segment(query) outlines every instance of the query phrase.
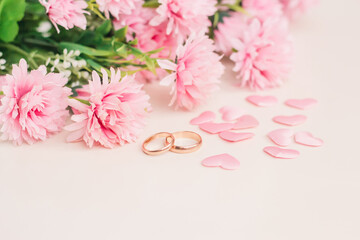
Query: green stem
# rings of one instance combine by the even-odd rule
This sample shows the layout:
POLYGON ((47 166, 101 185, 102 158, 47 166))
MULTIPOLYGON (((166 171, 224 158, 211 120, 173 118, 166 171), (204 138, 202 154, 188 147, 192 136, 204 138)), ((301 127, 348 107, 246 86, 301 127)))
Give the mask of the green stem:
POLYGON ((90 106, 90 102, 86 100, 81 99, 73 97, 69 97, 70 99, 74 99, 80 102, 89 106, 90 106))
POLYGON ((46 47, 56 49, 59 47, 54 43, 53 44, 48 42, 36 39, 30 38, 25 38, 23 41, 26 43, 39 46, 44 47, 46 47))
POLYGON ((2 91, 0 91, 0 95, 4 95, 4 92, 2 91))
POLYGON ((32 57, 40 59, 46 62, 48 58, 45 57, 41 55, 37 54, 36 54, 32 57))
POLYGON ((107 20, 106 19, 99 10, 98 7, 98 3, 97 5, 96 1, 90 1, 86 4, 88 4, 88 9, 94 13, 103 20, 107 20))
POLYGON ((18 53, 26 57, 30 64, 34 69, 37 68, 38 68, 38 64, 31 58, 30 54, 18 47, 14 45, 10 44, 0 43, 0 47, 8 49, 18 53))

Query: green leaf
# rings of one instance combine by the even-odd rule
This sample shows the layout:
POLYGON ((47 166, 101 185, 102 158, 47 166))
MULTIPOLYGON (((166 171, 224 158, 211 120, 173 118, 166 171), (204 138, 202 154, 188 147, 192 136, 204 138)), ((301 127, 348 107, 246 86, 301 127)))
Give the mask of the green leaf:
POLYGON ((96 56, 101 57, 99 56, 105 57, 110 56, 114 56, 114 53, 110 51, 102 50, 100 50, 84 46, 79 44, 67 42, 61 42, 59 45, 61 51, 65 49, 77 51, 75 50, 79 50, 82 54, 85 54, 89 56, 96 56))
POLYGON ((72 95, 70 96, 75 97, 79 96, 78 95, 78 92, 76 90, 82 87, 80 86, 73 86, 75 87, 71 87, 72 95))
POLYGON ((46 10, 43 5, 42 5, 38 2, 27 2, 26 5, 26 13, 30 13, 36 15, 41 15, 46 13, 46 10))
POLYGON ((117 40, 122 42, 126 40, 127 29, 127 25, 126 27, 120 29, 115 32, 115 36, 117 39, 117 40))
POLYGON ((16 21, 1 21, 0 24, 0 39, 4 41, 5 42, 10 42, 14 40, 18 33, 19 27, 16 21))
POLYGON ((139 49, 132 47, 129 46, 130 51, 131 49, 131 54, 138 58, 142 58, 144 56, 144 52, 143 54, 139 49))
POLYGON ((107 35, 111 30, 112 29, 112 25, 110 20, 107 20, 99 26, 96 30, 96 32, 102 35, 103 36, 107 35))
POLYGON ((98 72, 101 72, 101 68, 103 68, 101 65, 94 61, 90 59, 86 59, 87 64, 88 64, 94 69, 98 72))
POLYGON ((226 6, 230 9, 234 11, 240 12, 242 13, 246 13, 246 11, 242 7, 237 5, 225 4, 225 6, 226 6))
POLYGON ((221 23, 223 23, 224 22, 224 18, 229 17, 230 17, 230 16, 229 12, 225 11, 220 11, 218 12, 219 14, 219 18, 218 22, 221 23))
POLYGON ((18 33, 19 29, 17 22, 21 20, 24 16, 26 4, 25 5, 25 0, 0 0, 0 39, 6 42, 10 42, 14 40, 18 33))
POLYGON ((100 33, 88 30, 82 32, 80 38, 75 42, 78 44, 84 45, 87 46, 96 46, 100 45, 103 41, 103 37, 100 33))
POLYGON ((127 43, 134 46, 138 44, 138 39, 135 39, 129 42, 127 43))
POLYGON ((128 57, 128 53, 127 46, 124 44, 123 44, 118 48, 117 47, 116 51, 118 54, 119 55, 124 58, 127 58, 128 57))
POLYGON ((161 52, 164 48, 163 47, 161 48, 146 52, 146 54, 150 56, 151 55, 161 52))
POLYGON ((155 59, 150 58, 149 56, 145 56, 144 58, 146 65, 150 71, 156 75, 156 66, 155 59))
POLYGON ((145 2, 143 5, 143 7, 152 8, 156 8, 160 6, 160 3, 156 0, 152 0, 145 2))
POLYGON ((219 12, 216 12, 214 16, 213 22, 213 26, 217 26, 217 25, 219 21, 219 12))

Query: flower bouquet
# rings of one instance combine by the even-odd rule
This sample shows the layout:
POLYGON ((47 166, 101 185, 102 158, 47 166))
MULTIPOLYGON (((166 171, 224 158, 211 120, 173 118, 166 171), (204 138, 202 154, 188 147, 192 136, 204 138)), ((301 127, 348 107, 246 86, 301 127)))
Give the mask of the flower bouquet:
POLYGON ((307 10, 315 1, 309 0, 122 0, 0 0, 0 114, 1 138, 18 144, 42 141, 63 129, 70 131, 68 141, 84 141, 88 146, 99 145, 109 148, 136 141, 145 125, 145 120, 151 109, 148 96, 142 88, 144 84, 159 80, 159 85, 170 86, 172 97, 170 104, 177 108, 190 110, 202 103, 216 90, 224 69, 220 58, 226 57, 233 61, 239 87, 258 90, 279 86, 288 76, 291 66, 293 50, 289 27, 289 23, 307 10), (65 126, 70 114, 72 123, 65 126))

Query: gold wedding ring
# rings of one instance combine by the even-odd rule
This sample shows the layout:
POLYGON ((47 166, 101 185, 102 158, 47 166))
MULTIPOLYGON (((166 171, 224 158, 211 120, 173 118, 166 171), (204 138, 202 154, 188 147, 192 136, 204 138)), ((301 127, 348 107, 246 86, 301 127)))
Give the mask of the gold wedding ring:
MULTIPOLYGON (((171 152, 183 154, 185 153, 189 153, 197 151, 202 145, 202 139, 200 135, 194 132, 188 131, 179 131, 181 132, 176 132, 171 134, 176 138, 174 139, 191 139, 196 141, 197 142, 191 145, 182 146, 176 145, 174 144, 170 150, 171 152)), ((171 140, 170 138, 166 138, 166 142, 168 143, 172 141, 171 140)))
POLYGON ((145 154, 150 155, 159 155, 168 151, 172 148, 175 142, 175 140, 174 136, 170 133, 164 132, 159 132, 161 133, 157 133, 145 140, 142 146, 142 149, 145 154), (146 148, 149 143, 154 140, 160 138, 165 138, 165 143, 164 147, 160 149, 150 150, 146 148))
POLYGON ((197 151, 202 145, 202 139, 200 135, 194 132, 188 131, 182 131, 173 133, 162 132, 155 134, 144 141, 142 148, 143 152, 149 155, 159 155, 168 151, 170 151, 176 153, 189 153, 197 151), (152 141, 159 138, 165 138, 164 148, 152 150, 147 149, 148 144, 152 141), (179 145, 175 145, 175 139, 191 139, 196 141, 194 144, 182 146, 179 145))

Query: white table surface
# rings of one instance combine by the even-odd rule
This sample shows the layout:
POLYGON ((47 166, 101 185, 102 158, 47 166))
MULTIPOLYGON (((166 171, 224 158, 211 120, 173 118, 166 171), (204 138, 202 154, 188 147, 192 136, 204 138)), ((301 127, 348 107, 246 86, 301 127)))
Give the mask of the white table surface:
POLYGON ((272 144, 264 135, 279 126, 271 121, 272 116, 279 114, 294 114, 303 112, 280 104, 270 108, 256 108, 244 100, 251 92, 233 87, 234 75, 229 68, 223 79, 222 90, 211 99, 208 104, 192 112, 176 112, 166 106, 169 100, 168 90, 155 84, 147 88, 152 97, 153 111, 143 134, 138 143, 109 150, 100 148, 88 149, 81 143, 65 144, 66 131, 46 141, 30 146, 15 147, 8 143, 0 143, 0 239, 5 240, 133 240, 188 240, 197 239, 216 240, 221 239, 272 240, 355 240, 360 239, 360 158, 359 150, 360 118, 359 106, 360 96, 359 62, 360 50, 359 15, 360 1, 356 0, 338 1, 324 0, 321 5, 292 26, 297 56, 292 78, 281 88, 263 92, 277 96, 282 101, 291 98, 313 97, 319 100, 318 106, 304 112, 309 118, 307 123, 293 129, 310 131, 325 140, 325 146, 316 149, 294 144, 290 146, 302 152, 297 160, 282 160, 272 158, 263 153, 262 148, 272 144), (141 142, 152 133, 160 131, 193 130, 198 131, 197 127, 188 125, 190 119, 205 110, 215 110, 232 102, 260 119, 261 126, 253 131, 257 135, 254 139, 240 143, 227 143, 215 136, 203 133, 204 145, 200 151, 187 155, 166 154, 156 157, 150 157, 143 154, 140 149, 141 142), (240 169, 233 171, 202 167, 200 163, 206 156, 229 152, 241 161, 240 169))

